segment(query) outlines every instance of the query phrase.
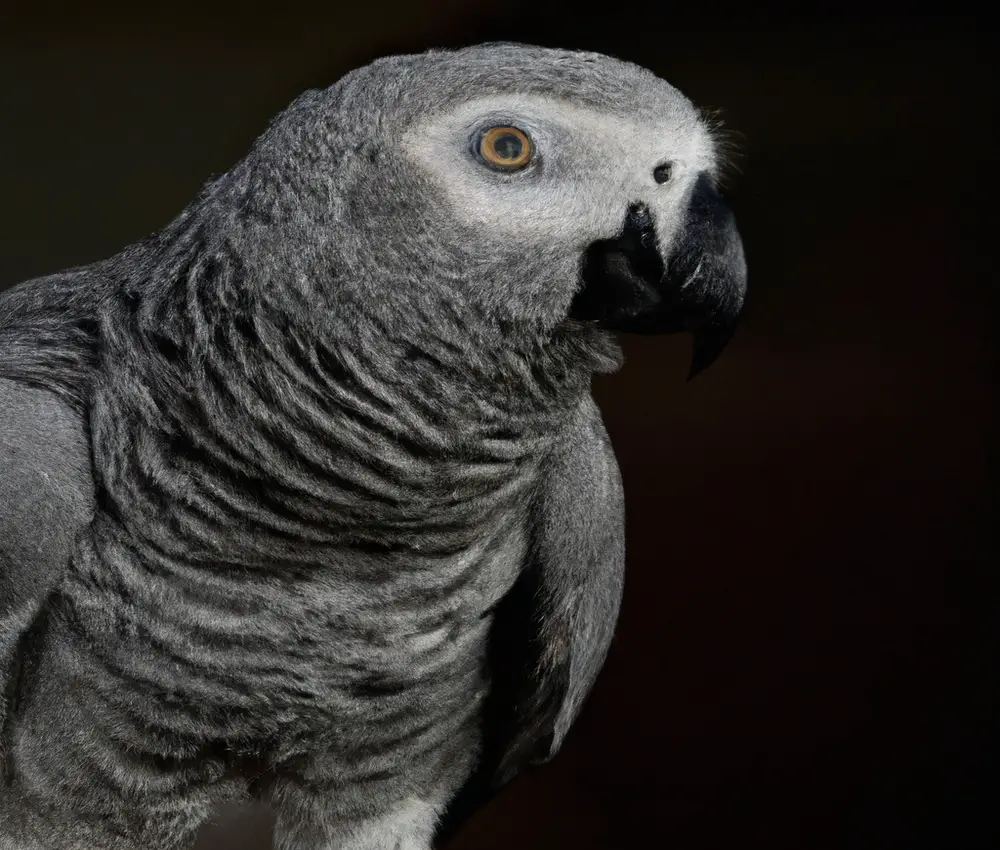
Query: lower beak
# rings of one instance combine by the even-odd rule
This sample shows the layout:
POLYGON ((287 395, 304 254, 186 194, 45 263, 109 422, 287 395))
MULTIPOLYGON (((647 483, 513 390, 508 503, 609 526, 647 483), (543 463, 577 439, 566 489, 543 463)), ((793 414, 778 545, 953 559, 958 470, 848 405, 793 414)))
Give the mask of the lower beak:
POLYGON ((693 352, 689 379, 710 366, 724 350, 739 324, 745 298, 747 274, 742 244, 732 211, 721 201, 710 177, 703 172, 696 182, 678 239, 670 256, 664 259, 658 244, 653 216, 646 205, 634 204, 629 209, 621 233, 614 239, 597 241, 586 250, 582 273, 583 287, 576 296, 571 314, 574 318, 595 321, 601 327, 626 333, 653 334, 687 331, 693 335, 693 352))

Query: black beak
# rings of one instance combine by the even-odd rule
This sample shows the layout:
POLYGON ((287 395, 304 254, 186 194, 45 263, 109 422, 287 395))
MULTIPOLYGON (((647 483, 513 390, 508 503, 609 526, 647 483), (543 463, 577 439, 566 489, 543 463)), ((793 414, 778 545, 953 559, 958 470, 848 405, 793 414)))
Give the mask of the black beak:
POLYGON ((739 324, 746 291, 746 265, 741 241, 732 212, 721 200, 709 175, 702 173, 695 184, 677 246, 666 260, 662 258, 651 212, 643 203, 630 206, 621 233, 614 239, 597 241, 586 250, 582 272, 583 286, 574 299, 571 317, 596 322, 603 328, 627 333, 654 334, 687 331, 693 334, 693 352, 689 379, 710 366, 724 350, 739 324))

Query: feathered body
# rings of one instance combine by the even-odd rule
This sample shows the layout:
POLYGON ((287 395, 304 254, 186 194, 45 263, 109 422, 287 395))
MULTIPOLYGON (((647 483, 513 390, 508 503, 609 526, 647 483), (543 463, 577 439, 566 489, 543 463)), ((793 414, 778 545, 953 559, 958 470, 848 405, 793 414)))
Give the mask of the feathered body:
MULTIPOLYGON (((40 564, 4 566, 11 589, 0 595, 1 705, 0 848, 182 847, 220 799, 254 793, 278 807, 280 847, 427 848, 440 813, 478 770, 506 776, 558 746, 604 657, 620 598, 623 557, 620 481, 589 387, 592 374, 617 368, 621 357, 608 328, 570 316, 579 277, 580 251, 551 244, 550 224, 539 219, 517 239, 460 206, 418 162, 424 140, 410 136, 422 117, 466 96, 531 98, 571 90, 574 108, 649 113, 639 95, 656 80, 647 72, 592 55, 502 46, 381 60, 323 92, 308 92, 276 120, 243 162, 214 182, 169 227, 105 262, 20 285, 0 300, 0 395, 7 393, 11 434, 29 395, 61 422, 64 468, 88 467, 51 501, 75 520, 40 564)), ((39 456, 12 449, 8 480, 23 481, 39 456)), ((567 241, 576 250, 595 235, 584 229, 567 241)), ((698 128, 694 115, 680 110, 679 126, 698 128)))

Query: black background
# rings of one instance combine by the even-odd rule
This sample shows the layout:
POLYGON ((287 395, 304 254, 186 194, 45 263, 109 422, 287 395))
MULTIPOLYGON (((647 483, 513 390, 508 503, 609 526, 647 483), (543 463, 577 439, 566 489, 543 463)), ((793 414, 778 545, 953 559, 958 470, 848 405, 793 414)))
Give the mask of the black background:
MULTIPOLYGON (((986 832, 986 737, 993 667, 986 630, 989 461, 993 459, 991 294, 996 282, 983 247, 991 206, 992 63, 982 23, 960 18, 888 18, 869 5, 856 15, 789 17, 772 9, 739 16, 703 4, 697 17, 678 4, 624 4, 602 16, 545 3, 373 2, 355 7, 178 2, 129 11, 70 4, 0 10, 0 290, 24 278, 106 257, 172 219, 209 176, 233 165, 273 114, 306 87, 330 85, 343 72, 380 54, 501 38, 599 50, 648 65, 702 105, 716 107, 737 136, 742 156, 726 190, 742 227, 752 290, 744 326, 719 363, 692 384, 685 384, 686 339, 625 339, 627 367, 595 388, 621 463, 628 501, 628 582, 618 637, 599 685, 559 759, 518 782, 475 819, 452 845, 454 850, 663 847, 671 850, 905 848, 964 850, 993 845, 986 832)), ((267 848, 267 818, 242 814, 233 826, 205 833, 200 848, 267 848)))

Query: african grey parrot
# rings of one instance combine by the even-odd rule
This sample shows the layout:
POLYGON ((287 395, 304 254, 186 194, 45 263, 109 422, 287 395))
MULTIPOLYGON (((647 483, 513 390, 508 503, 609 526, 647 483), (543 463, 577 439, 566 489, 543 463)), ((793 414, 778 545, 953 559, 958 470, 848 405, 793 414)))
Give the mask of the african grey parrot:
POLYGON ((618 613, 624 562, 623 497, 616 461, 590 391, 591 377, 621 365, 614 332, 692 332, 695 371, 709 365, 729 339, 741 313, 747 277, 739 232, 716 191, 717 143, 686 97, 647 70, 603 55, 502 43, 381 59, 297 100, 274 120, 243 161, 206 187, 172 224, 110 259, 17 285, 0 299, 0 845, 3 850, 165 850, 189 846, 195 831, 222 801, 256 797, 275 809, 280 850, 421 850, 523 768, 556 753, 604 661, 618 613))

